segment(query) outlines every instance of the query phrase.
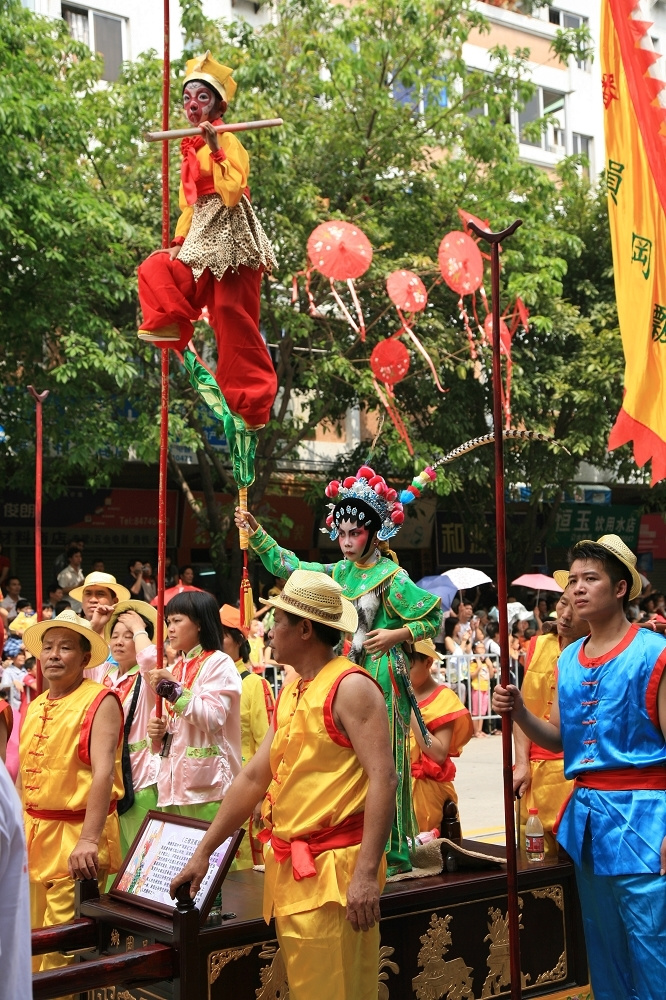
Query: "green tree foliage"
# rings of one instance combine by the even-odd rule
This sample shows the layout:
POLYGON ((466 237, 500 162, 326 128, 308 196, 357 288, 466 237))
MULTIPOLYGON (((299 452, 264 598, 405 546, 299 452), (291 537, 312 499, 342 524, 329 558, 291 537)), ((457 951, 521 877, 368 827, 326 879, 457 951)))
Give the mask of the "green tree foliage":
MULTIPOLYGON (((350 406, 379 407, 367 360, 374 345, 400 327, 385 290, 386 275, 403 266, 417 271, 430 289, 429 305, 416 327, 449 392, 439 395, 419 354, 412 353, 410 374, 396 386, 397 402, 416 450, 414 460, 387 421, 372 457, 386 474, 406 478, 440 452, 487 431, 490 397, 487 349, 475 367, 460 319, 457 297, 438 279, 437 248, 445 232, 462 227, 456 209, 463 208, 501 229, 519 215, 525 223, 503 248, 503 308, 520 295, 531 311, 529 330, 514 337, 513 425, 552 433, 567 447, 534 445, 507 449, 508 480, 533 484, 530 533, 518 547, 525 562, 530 558, 542 496, 557 502, 582 457, 609 466, 604 443, 619 403, 622 365, 610 274, 610 254, 603 201, 579 175, 580 161, 566 161, 554 177, 519 160, 510 113, 533 93, 523 71, 527 53, 492 49, 492 72, 469 71, 461 54, 470 32, 489 30, 484 18, 467 0, 372 0, 343 7, 321 0, 276 0, 273 22, 258 32, 241 22, 223 26, 203 17, 200 0, 180 0, 189 56, 206 48, 234 68, 239 87, 228 117, 237 120, 283 116, 284 128, 247 134, 253 203, 276 247, 280 269, 263 283, 262 324, 277 361, 280 391, 259 447, 253 503, 259 503, 280 463, 297 458, 299 445, 321 420, 339 425, 350 406), (292 277, 306 267, 306 239, 316 225, 333 217, 354 221, 366 232, 375 250, 372 268, 355 283, 369 330, 364 344, 336 309, 326 280, 313 273, 311 290, 320 308, 312 317, 303 281, 292 304, 292 277)), ((129 454, 154 462, 158 437, 159 357, 138 341, 135 266, 160 240, 160 150, 142 141, 144 129, 159 127, 161 61, 151 52, 125 68, 119 82, 100 89, 98 60, 70 40, 61 24, 33 17, 12 0, 0 0, 1 113, 7 141, 0 150, 1 339, 9 346, 0 368, 9 403, 5 423, 9 439, 2 467, 9 482, 25 483, 30 404, 23 390, 29 382, 52 389, 47 435, 60 457, 48 464, 51 488, 76 475, 99 486, 129 454)), ((213 541, 215 561, 224 560, 225 513, 215 505, 214 490, 233 486, 227 463, 209 444, 205 432, 212 424, 172 358, 171 441, 194 449, 205 502, 197 504, 184 469, 171 460, 171 470, 213 541)), ((472 520, 492 504, 492 454, 478 451, 440 475, 436 488, 472 520)), ((214 365, 214 341, 202 323, 196 335, 202 355, 214 365)), ((173 65, 172 121, 179 122, 181 65, 173 65)), ((176 211, 179 152, 171 143, 172 209, 176 211)))

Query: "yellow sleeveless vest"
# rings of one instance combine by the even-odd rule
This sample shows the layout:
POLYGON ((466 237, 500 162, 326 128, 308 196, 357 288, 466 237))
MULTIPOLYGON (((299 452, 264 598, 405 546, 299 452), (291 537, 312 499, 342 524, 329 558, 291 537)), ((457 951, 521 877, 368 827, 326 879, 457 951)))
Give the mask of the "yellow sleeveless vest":
MULTIPOLYGON (((283 689, 276 704, 274 720, 275 734, 271 748, 271 767, 273 778, 266 795, 262 813, 265 826, 283 841, 292 841, 338 825, 364 809, 368 786, 368 779, 347 737, 337 729, 333 720, 332 704, 339 683, 349 671, 368 675, 344 657, 338 657, 328 663, 311 682, 294 681, 283 689)), ((277 864, 270 849, 265 850, 266 873, 264 899, 264 916, 268 922, 272 913, 278 916, 304 912, 333 901, 345 906, 348 887, 360 849, 360 845, 328 850, 315 858, 316 876, 295 881, 290 860, 277 864)))
MULTIPOLYGON (((556 685, 556 666, 560 651, 559 637, 555 634, 537 636, 532 655, 528 662, 523 681, 521 692, 528 708, 540 719, 549 721, 556 685)), ((530 755, 532 759, 561 759, 563 755, 549 752, 532 743, 530 755)))
MULTIPOLYGON (((80 835, 91 786, 90 739, 92 723, 98 706, 103 697, 116 697, 106 687, 85 678, 80 686, 70 694, 58 699, 48 699, 48 691, 36 698, 29 706, 21 732, 20 755, 24 817, 29 850, 31 881, 68 876, 67 860, 80 835), (58 814, 56 818, 30 816, 31 812, 45 812, 58 814)), ((119 860, 118 821, 115 811, 107 820, 99 845, 100 866, 116 871, 119 860)), ((121 766, 122 728, 116 753, 111 803, 124 795, 121 766)))

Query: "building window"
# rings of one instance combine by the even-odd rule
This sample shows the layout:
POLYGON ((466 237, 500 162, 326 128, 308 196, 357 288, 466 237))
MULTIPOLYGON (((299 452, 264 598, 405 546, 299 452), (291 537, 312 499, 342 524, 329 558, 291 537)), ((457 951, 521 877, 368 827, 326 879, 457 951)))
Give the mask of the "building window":
POLYGON ((593 167, 592 157, 593 153, 593 138, 585 135, 573 132, 572 136, 573 154, 584 155, 587 159, 587 165, 582 165, 582 172, 585 177, 589 177, 593 167))
POLYGON ((524 144, 540 148, 548 152, 565 154, 565 94, 545 88, 538 87, 535 93, 518 116, 519 126, 519 141, 524 144), (546 115, 551 116, 545 131, 537 136, 525 134, 525 126, 541 118, 546 115))
POLYGON ((119 77, 122 61, 122 21, 118 18, 86 9, 62 4, 62 16, 68 26, 72 38, 86 45, 104 59, 102 79, 106 81, 114 81, 119 77))
MULTIPOLYGON (((565 29, 574 29, 588 26, 588 18, 549 6, 548 8, 549 22, 565 29)), ((590 60, 576 60, 576 64, 578 68, 589 72, 591 68, 590 60)))

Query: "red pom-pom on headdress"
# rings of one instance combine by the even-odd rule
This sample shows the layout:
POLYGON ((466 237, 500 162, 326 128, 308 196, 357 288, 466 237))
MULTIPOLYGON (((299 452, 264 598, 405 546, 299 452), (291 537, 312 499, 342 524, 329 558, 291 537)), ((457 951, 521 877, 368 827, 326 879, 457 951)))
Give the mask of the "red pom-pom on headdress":
POLYGON ((331 499, 334 499, 338 495, 340 487, 340 482, 336 480, 333 480, 326 486, 325 491, 325 495, 331 499))
POLYGON ((375 473, 373 469, 367 465, 363 465, 357 472, 357 478, 364 478, 369 480, 375 477, 375 473))
POLYGON ((351 476, 344 479, 343 484, 342 484, 344 488, 348 489, 352 487, 357 480, 356 477, 351 476))

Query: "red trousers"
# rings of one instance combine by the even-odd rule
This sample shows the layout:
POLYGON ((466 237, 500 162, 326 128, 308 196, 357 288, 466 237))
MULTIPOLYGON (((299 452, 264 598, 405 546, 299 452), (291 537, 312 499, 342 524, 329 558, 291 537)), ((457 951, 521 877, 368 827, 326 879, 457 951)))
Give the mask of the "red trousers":
POLYGON ((270 420, 271 409, 277 390, 277 380, 267 347, 259 331, 261 269, 255 270, 243 265, 235 272, 228 270, 221 280, 215 279, 207 268, 197 282, 190 268, 165 252, 152 255, 138 267, 139 298, 143 314, 142 330, 155 331, 176 323, 182 332, 179 340, 158 342, 157 346, 183 350, 193 335, 193 321, 197 320, 204 306, 208 308, 209 320, 216 337, 218 356, 215 378, 231 410, 242 417, 249 426, 264 424, 270 420))

